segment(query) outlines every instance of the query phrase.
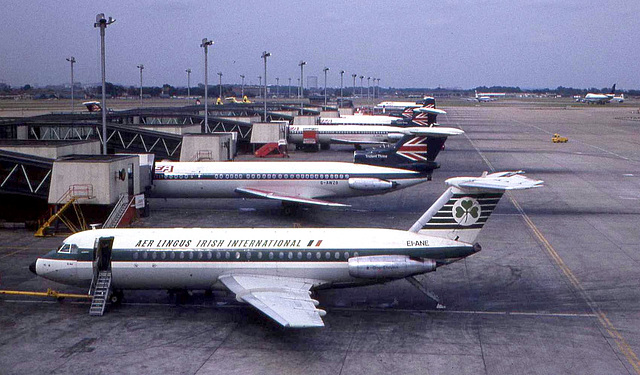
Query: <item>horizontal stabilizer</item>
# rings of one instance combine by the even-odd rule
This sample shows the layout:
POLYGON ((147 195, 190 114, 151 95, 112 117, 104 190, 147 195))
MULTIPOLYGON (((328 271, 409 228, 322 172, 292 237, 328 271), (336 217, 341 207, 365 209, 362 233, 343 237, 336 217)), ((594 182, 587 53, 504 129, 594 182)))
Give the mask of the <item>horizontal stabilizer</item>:
POLYGON ((446 114, 447 112, 443 110, 434 108, 426 107, 419 107, 417 108, 413 108, 413 112, 419 112, 437 115, 442 114, 446 114))
POLYGON ((298 196, 288 195, 268 190, 248 188, 237 188, 234 190, 238 193, 250 196, 256 198, 263 198, 277 200, 287 202, 311 205, 343 207, 349 207, 350 205, 343 204, 327 201, 317 199, 298 196))
POLYGON ((420 136, 445 137, 459 135, 464 134, 464 131, 460 129, 447 127, 411 127, 402 129, 403 134, 408 134, 420 136))
POLYGON ((512 190, 533 188, 542 186, 543 181, 529 178, 523 175, 524 171, 514 171, 512 172, 499 172, 490 174, 486 174, 481 177, 469 178, 471 177, 457 177, 446 180, 447 185, 456 187, 465 190, 471 189, 486 190, 512 190))

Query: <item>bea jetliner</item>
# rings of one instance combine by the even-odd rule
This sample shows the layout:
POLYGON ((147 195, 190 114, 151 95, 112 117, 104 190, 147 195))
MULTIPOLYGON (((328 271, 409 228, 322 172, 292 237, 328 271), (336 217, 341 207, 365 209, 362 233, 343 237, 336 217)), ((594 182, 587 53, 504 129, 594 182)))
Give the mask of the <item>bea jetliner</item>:
POLYGON ((153 186, 149 196, 157 198, 261 198, 282 201, 286 212, 292 213, 298 205, 335 206, 348 206, 344 204, 333 202, 327 199, 383 194, 418 184, 431 179, 432 173, 439 165, 434 161, 448 136, 462 134, 462 129, 428 128, 421 132, 430 136, 414 136, 410 131, 394 146, 354 153, 354 163, 317 161, 257 162, 156 162, 153 186))
POLYGON ((501 172, 475 177, 460 177, 447 180, 448 189, 415 223, 408 231, 370 228, 245 228, 231 229, 205 228, 178 228, 156 229, 144 228, 88 230, 69 236, 57 250, 53 250, 30 265, 30 270, 40 276, 60 283, 90 288, 90 295, 99 279, 101 295, 109 295, 112 302, 122 300, 123 290, 138 289, 201 290, 224 289, 234 293, 238 301, 248 303, 285 327, 319 327, 324 325, 322 318, 326 313, 317 307, 320 303, 311 297, 313 289, 364 285, 406 278, 418 286, 414 276, 434 271, 440 267, 465 258, 481 250, 475 239, 506 190, 540 187, 542 182, 525 177, 519 172, 501 172))

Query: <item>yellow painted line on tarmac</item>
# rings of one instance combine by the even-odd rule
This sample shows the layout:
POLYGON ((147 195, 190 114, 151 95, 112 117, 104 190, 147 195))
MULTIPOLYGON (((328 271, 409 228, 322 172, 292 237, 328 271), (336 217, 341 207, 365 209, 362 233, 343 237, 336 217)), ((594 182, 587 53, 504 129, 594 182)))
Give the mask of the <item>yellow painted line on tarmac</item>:
MULTIPOLYGON (((640 361, 637 355, 611 322, 608 318, 606 314, 602 311, 588 294, 580 282, 563 260, 525 212, 509 191, 507 191, 507 195, 522 217, 527 225, 532 231, 549 255, 551 257, 581 296, 595 315, 602 326, 605 330, 616 343, 619 349, 624 355, 626 359, 638 375, 640 375, 640 361)), ((496 171, 492 164, 484 155, 465 132, 465 136, 492 172, 496 171)))

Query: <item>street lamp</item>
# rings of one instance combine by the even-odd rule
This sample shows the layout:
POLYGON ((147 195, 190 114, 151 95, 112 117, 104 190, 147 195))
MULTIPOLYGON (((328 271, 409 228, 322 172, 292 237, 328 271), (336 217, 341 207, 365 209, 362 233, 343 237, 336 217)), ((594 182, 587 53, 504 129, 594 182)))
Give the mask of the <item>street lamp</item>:
POLYGON ((101 102, 102 110, 102 132, 103 150, 103 154, 106 155, 107 153, 106 122, 106 90, 105 77, 106 73, 105 68, 105 46, 104 42, 105 34, 105 30, 107 26, 115 22, 114 18, 110 17, 106 20, 103 13, 101 13, 96 15, 96 21, 93 27, 100 28, 101 46, 101 64, 102 86, 102 104, 101 102))
POLYGON ((140 71, 140 108, 142 108, 143 104, 143 73, 144 65, 142 64, 137 65, 137 67, 140 71))
POLYGON ((216 73, 219 75, 219 97, 221 101, 223 96, 222 83, 222 79, 223 73, 221 72, 216 73))
POLYGON ((367 77, 368 83, 367 94, 367 98, 370 103, 371 94, 370 96, 370 86, 371 88, 370 81, 371 77, 367 77))
POLYGON ((190 79, 191 69, 189 68, 185 70, 187 74, 188 78, 188 93, 187 97, 190 98, 190 79))
POLYGON ((343 78, 345 71, 343 70, 341 70, 340 73, 341 78, 340 83, 340 101, 338 105, 339 109, 340 108, 343 100, 343 78))
POLYGON ((357 74, 353 73, 355 74, 352 74, 353 82, 353 90, 352 97, 355 97, 356 93, 356 82, 357 74))
POLYGON ((362 99, 363 95, 363 82, 364 76, 362 75, 359 77, 361 81, 360 92, 360 96, 362 99))
POLYGON ((241 95, 244 101, 244 83, 245 75, 240 75, 241 79, 241 95))
POLYGON ((263 52, 261 57, 263 58, 264 62, 264 79, 265 77, 264 86, 264 122, 267 122, 267 58, 271 56, 270 52, 264 51, 263 52))
POLYGON ((323 70, 324 74, 324 105, 326 108, 327 104, 327 73, 330 69, 327 67, 326 66, 323 70))
POLYGON ((205 60, 205 117, 205 132, 209 132, 208 123, 208 47, 215 43, 211 40, 206 39, 208 38, 203 38, 200 46, 204 48, 205 60))
POLYGON ((306 63, 305 61, 300 61, 298 65, 299 65, 301 70, 300 83, 300 91, 301 107, 301 111, 300 115, 303 115, 304 113, 304 104, 302 99, 304 98, 303 83, 303 68, 306 63))
POLYGON ((71 68, 71 98, 72 114, 74 111, 74 72, 73 67, 74 63, 76 63, 75 57, 71 56, 70 58, 66 58, 66 60, 70 62, 71 68))

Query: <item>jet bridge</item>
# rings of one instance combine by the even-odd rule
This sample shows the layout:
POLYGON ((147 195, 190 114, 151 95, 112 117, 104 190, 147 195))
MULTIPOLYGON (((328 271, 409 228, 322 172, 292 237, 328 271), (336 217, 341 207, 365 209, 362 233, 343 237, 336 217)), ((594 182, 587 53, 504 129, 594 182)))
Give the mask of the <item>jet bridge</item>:
POLYGON ((47 158, 0 150, 0 193, 9 194, 16 194, 45 199, 48 197, 49 188, 51 181, 51 173, 53 164, 53 160, 47 158))

